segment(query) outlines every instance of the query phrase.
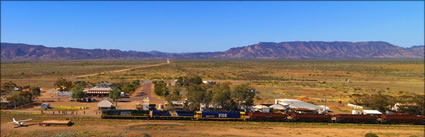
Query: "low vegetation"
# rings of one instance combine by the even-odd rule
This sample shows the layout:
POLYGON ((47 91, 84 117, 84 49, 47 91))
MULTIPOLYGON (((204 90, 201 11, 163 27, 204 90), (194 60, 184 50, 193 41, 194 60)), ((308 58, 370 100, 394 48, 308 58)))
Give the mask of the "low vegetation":
MULTIPOLYGON (((424 96, 424 65, 423 60, 175 60, 171 60, 171 64, 142 68, 134 67, 149 64, 157 64, 165 61, 153 60, 151 61, 80 61, 58 62, 8 62, 2 64, 2 85, 9 81, 22 85, 28 84, 33 87, 53 88, 53 84, 60 78, 72 80, 74 86, 76 81, 86 81, 85 89, 105 80, 111 83, 129 83, 127 84, 117 84, 121 91, 131 94, 134 88, 132 81, 139 80, 153 80, 160 81, 179 80, 177 88, 167 87, 169 90, 158 90, 158 95, 168 100, 180 100, 187 97, 189 90, 184 86, 190 83, 203 82, 196 79, 192 82, 182 81, 184 77, 196 75, 205 80, 210 80, 218 83, 231 82, 229 86, 232 90, 239 85, 245 84, 249 87, 255 88, 257 92, 254 98, 254 103, 273 103, 275 98, 287 98, 302 99, 306 101, 321 105, 327 104, 335 112, 341 112, 350 113, 351 109, 340 105, 353 101, 353 96, 360 95, 373 95, 379 92, 383 95, 389 95, 399 99, 403 96, 424 96), (128 69, 127 71, 111 72, 120 69, 128 69), (87 74, 96 74, 83 77, 74 77, 87 74)), ((193 90, 207 90, 202 87, 189 88, 193 90)), ((222 95, 226 96, 227 92, 222 95)))
POLYGON ((192 75, 178 78, 176 85, 177 86, 172 93, 170 93, 166 83, 163 81, 155 81, 155 93, 159 96, 164 97, 169 102, 174 101, 178 101, 182 98, 180 93, 182 89, 187 93, 183 95, 187 100, 186 105, 191 110, 199 110, 202 104, 206 105, 204 110, 218 110, 223 111, 240 110, 245 108, 254 104, 254 98, 256 94, 255 89, 251 88, 246 84, 238 85, 232 89, 230 88, 231 82, 220 83, 215 85, 210 85, 202 83, 202 78, 196 75, 192 75))
POLYGON ((11 107, 15 108, 33 103, 34 100, 39 96, 40 96, 41 90, 39 87, 34 87, 26 86, 22 87, 10 81, 2 85, 1 90, 2 95, 4 94, 9 96, 3 96, 1 97, 6 97, 6 100, 10 103, 2 103, 1 107, 2 109, 7 108, 11 108, 11 107))

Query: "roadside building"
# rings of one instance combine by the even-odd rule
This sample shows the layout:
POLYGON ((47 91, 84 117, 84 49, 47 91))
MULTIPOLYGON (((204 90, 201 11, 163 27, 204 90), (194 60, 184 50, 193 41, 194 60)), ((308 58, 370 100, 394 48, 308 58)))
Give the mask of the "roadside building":
POLYGON ((365 115, 381 115, 382 113, 377 110, 362 110, 362 113, 365 115))
POLYGON ((317 105, 309 103, 295 99, 275 99, 275 104, 279 104, 283 106, 301 113, 303 112, 310 113, 323 113, 327 110, 329 110, 329 108, 327 107, 321 107, 317 105))
POLYGON ((269 107, 272 108, 273 112, 283 112, 287 109, 289 108, 285 108, 285 106, 278 104, 274 104, 269 107))
POLYGON ((86 92, 88 96, 109 96, 109 92, 113 89, 110 87, 95 87, 88 89, 86 92))
POLYGON ((209 81, 205 80, 201 82, 205 83, 203 84, 214 85, 217 83, 214 81, 209 81))
POLYGON ((112 102, 110 100, 106 99, 105 99, 101 101, 97 104, 99 110, 106 109, 113 109, 116 107, 114 107, 112 102))
POLYGON ((184 101, 171 101, 171 103, 169 103, 168 101, 164 103, 164 107, 167 108, 171 108, 172 106, 172 109, 179 110, 185 109, 184 108, 184 101))

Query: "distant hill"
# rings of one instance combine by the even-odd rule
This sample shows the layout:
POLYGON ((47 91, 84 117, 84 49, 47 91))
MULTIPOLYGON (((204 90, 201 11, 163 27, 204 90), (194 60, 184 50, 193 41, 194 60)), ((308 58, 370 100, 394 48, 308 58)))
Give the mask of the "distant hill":
POLYGON ((124 51, 112 49, 113 50, 99 49, 87 49, 71 48, 55 47, 55 48, 38 45, 19 44, 5 43, 1 43, 1 59, 4 60, 68 60, 91 59, 135 59, 152 58, 156 58, 152 54, 143 52, 129 51, 124 51))
POLYGON ((386 42, 323 42, 313 41, 311 42, 283 42, 279 43, 267 42, 261 42, 257 44, 242 47, 232 48, 223 52, 209 52, 187 53, 168 53, 156 51, 147 52, 131 51, 124 51, 113 49, 84 49, 74 48, 52 47, 47 47, 40 45, 19 44, 11 43, 1 43, 1 60, 70 60, 93 59, 157 59, 166 58, 189 59, 424 59, 424 46, 415 46, 408 48, 399 47, 386 42))
POLYGON ((233 48, 229 49, 218 57, 229 58, 266 58, 264 59, 273 58, 271 59, 278 58, 305 59, 375 59, 418 58, 424 58, 424 46, 417 46, 410 48, 404 48, 396 46, 386 42, 319 42, 316 41, 312 42, 283 42, 279 43, 267 42, 261 42, 257 44, 243 47, 233 48))

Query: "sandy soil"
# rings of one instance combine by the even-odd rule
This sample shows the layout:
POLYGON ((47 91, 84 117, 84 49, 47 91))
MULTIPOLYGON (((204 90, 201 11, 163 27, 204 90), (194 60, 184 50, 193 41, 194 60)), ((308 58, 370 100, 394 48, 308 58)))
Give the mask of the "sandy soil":
POLYGON ((35 122, 31 123, 26 123, 30 126, 16 128, 12 125, 2 122, 1 126, 2 136, 11 135, 11 134, 19 136, 27 134, 43 135, 58 134, 64 132, 73 132, 86 131, 95 132, 95 135, 88 135, 91 136, 109 136, 105 133, 111 134, 126 133, 124 136, 135 135, 137 136, 147 134, 154 136, 248 136, 259 137, 268 136, 272 137, 285 136, 306 136, 310 137, 333 136, 363 136, 367 133, 375 133, 381 136, 424 136, 424 130, 419 126, 412 126, 408 128, 404 127, 397 129, 397 127, 387 127, 384 125, 368 125, 363 128, 361 127, 339 126, 321 125, 315 124, 316 126, 310 127, 303 125, 287 125, 278 123, 250 122, 230 122, 208 121, 167 121, 131 120, 107 120, 100 119, 96 120, 87 120, 84 124, 78 123, 69 127, 58 126, 48 127, 37 126, 35 122))

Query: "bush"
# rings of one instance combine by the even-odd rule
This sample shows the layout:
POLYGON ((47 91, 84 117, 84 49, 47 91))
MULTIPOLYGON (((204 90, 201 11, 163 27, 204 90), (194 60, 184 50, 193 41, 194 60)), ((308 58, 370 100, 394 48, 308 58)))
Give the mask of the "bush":
POLYGON ((379 137, 374 133, 367 133, 366 132, 365 137, 379 137))

